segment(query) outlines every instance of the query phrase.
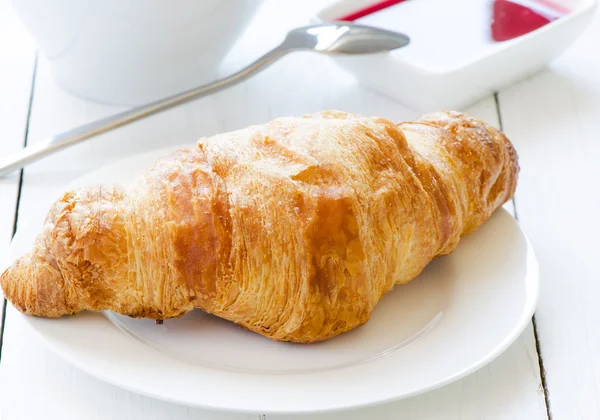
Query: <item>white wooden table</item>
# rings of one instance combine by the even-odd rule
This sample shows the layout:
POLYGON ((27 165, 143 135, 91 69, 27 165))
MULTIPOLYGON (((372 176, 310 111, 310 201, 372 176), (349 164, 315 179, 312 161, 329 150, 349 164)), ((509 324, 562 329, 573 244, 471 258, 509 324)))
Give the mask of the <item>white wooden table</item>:
MULTIPOLYGON (((548 69, 465 110, 504 129, 519 151, 522 170, 515 202, 518 219, 533 241, 541 266, 542 293, 534 322, 504 354, 478 372, 441 389, 399 402, 353 412, 312 416, 319 419, 546 419, 600 419, 600 345, 600 265, 595 263, 600 253, 600 86, 600 18, 596 18, 583 37, 548 69)), ((398 120, 415 118, 418 114, 389 99, 363 89, 325 57, 297 53, 247 82, 220 94, 172 110, 55 155, 28 167, 25 171, 0 180, 0 257, 4 257, 13 231, 58 188, 74 178, 110 162, 146 150, 194 140, 199 137, 266 121, 277 116, 294 115, 334 108, 398 120)), ((0 368, 0 419, 248 419, 261 418, 261 412, 245 415, 209 412, 161 402, 118 389, 79 371, 52 353, 8 305, 3 316, 0 368)), ((70 95, 56 86, 46 61, 37 55, 34 45, 16 19, 7 0, 0 0, 0 157, 49 135, 118 111, 117 107, 95 104, 70 95)), ((318 1, 286 2, 270 0, 227 63, 233 69, 269 47, 286 28, 304 22, 318 1), (284 20, 270 19, 283 7, 293 7, 298 8, 284 20)))

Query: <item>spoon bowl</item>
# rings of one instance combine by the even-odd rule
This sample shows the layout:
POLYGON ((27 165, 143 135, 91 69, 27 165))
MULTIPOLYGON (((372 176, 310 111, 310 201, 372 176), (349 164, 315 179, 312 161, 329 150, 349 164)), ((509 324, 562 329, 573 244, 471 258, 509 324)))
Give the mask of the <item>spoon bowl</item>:
POLYGON ((403 34, 375 27, 341 22, 332 22, 311 25, 297 28, 289 32, 281 47, 288 49, 308 50, 331 55, 371 54, 391 51, 407 45, 410 41, 409 37, 403 34))

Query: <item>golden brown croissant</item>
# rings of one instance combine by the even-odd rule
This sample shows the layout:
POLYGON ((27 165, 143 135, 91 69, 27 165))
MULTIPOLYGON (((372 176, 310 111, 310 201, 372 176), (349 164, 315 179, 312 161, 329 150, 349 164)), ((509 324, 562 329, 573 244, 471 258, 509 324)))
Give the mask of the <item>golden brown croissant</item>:
POLYGON ((325 112, 301 118, 280 118, 269 123, 200 140, 193 150, 180 150, 160 160, 134 187, 94 186, 66 193, 52 208, 32 251, 3 273, 1 283, 6 297, 20 310, 31 315, 56 317, 85 310, 110 310, 132 316, 159 319, 178 317, 197 307, 273 339, 300 342, 317 342, 365 324, 379 299, 395 285, 411 281, 434 257, 451 253, 461 236, 473 231, 514 194, 518 170, 516 152, 503 134, 482 122, 457 112, 439 113, 398 125, 381 118, 367 118, 340 112, 325 112))

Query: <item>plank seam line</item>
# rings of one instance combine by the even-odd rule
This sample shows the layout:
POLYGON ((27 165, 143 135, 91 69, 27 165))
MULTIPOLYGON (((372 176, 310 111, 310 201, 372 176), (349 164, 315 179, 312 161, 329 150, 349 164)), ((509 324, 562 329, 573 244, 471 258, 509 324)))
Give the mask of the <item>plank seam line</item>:
POLYGON ((538 360, 539 366, 541 383, 543 391, 546 408, 547 416, 548 420, 552 420, 553 417, 550 404, 548 387, 547 386, 546 372, 541 351, 540 343, 538 338, 537 325, 535 315, 532 318, 533 329, 535 341, 535 345, 538 356, 538 360))
MULTIPOLYGON (((548 386, 547 385, 546 372, 542 355, 540 342, 538 336, 536 317, 535 318, 535 312, 532 318, 532 324, 534 336, 535 346, 538 358, 538 364, 540 375, 541 384, 544 396, 547 418, 549 420, 553 419, 550 403, 548 386)), ((504 130, 500 106, 498 92, 494 92, 494 98, 496 109, 498 122, 501 130, 504 130)), ((519 221, 516 198, 512 197, 515 219, 519 221)))
MULTIPOLYGON (((29 101, 24 134, 23 147, 27 147, 28 141, 29 131, 32 108, 36 83, 36 79, 38 63, 38 52, 36 51, 34 60, 29 101)), ((24 176, 24 169, 21 169, 19 173, 19 180, 17 189, 17 193, 15 209, 15 213, 13 221, 12 238, 16 234, 21 196, 24 176)), ((2 357, 3 339, 5 327, 6 314, 8 303, 5 297, 2 296, 3 302, 0 325, 0 362, 2 357)))

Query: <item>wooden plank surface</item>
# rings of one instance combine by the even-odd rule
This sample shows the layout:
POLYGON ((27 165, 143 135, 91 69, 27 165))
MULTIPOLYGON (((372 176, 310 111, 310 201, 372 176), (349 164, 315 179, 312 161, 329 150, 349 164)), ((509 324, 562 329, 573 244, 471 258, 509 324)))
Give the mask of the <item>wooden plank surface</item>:
POLYGON ((539 340, 544 364, 552 418, 557 420, 600 419, 600 304, 600 267, 597 262, 600 251, 600 221, 597 216, 600 208, 600 56, 597 52, 600 39, 600 18, 597 13, 595 20, 583 37, 546 71, 500 94, 499 99, 505 128, 520 153, 522 172, 516 198, 521 225, 531 238, 540 262, 542 289, 536 316, 539 340))
MULTIPOLYGON (((198 137, 262 122, 281 115, 297 115, 327 109, 338 109, 386 117, 397 121, 415 118, 418 114, 393 101, 358 87, 352 78, 341 71, 327 58, 306 54, 298 54, 284 60, 248 82, 222 93, 167 112, 57 154, 27 168, 23 181, 19 223, 23 223, 39 208, 47 207, 62 186, 74 178, 110 162, 153 148, 192 142, 198 137)), ((234 419, 257 418, 260 413, 241 415, 207 412, 157 401, 111 386, 83 373, 53 354, 10 307, 7 314, 4 353, 0 367, 0 418, 8 420, 26 418, 62 419, 234 419)), ((538 363, 532 331, 529 327, 510 349, 487 366, 466 378, 442 389, 404 401, 349 413, 313 416, 320 419, 372 417, 386 419, 545 419, 546 415, 543 394, 540 390, 538 363)), ((34 144, 46 136, 118 111, 117 107, 94 104, 65 93, 53 82, 48 64, 42 58, 39 65, 29 133, 30 142, 34 144)), ((259 30, 268 20, 261 22, 260 18, 244 39, 230 63, 232 67, 245 61, 266 44, 265 34, 259 30)), ((489 98, 466 111, 497 125, 494 98, 489 98)), ((268 415, 269 419, 281 417, 268 415)))
MULTIPOLYGON (((23 147, 25 139, 35 60, 35 48, 29 36, 18 23, 7 0, 0 0, 0 7, 0 158, 16 151, 23 147)), ((4 178, 0 178, 0 271, 4 265, 4 258, 13 233, 20 178, 20 172, 4 178)), ((0 299, 0 314, 4 306, 4 299, 0 299)), ((0 316, 0 331, 2 327, 3 318, 0 316)))

